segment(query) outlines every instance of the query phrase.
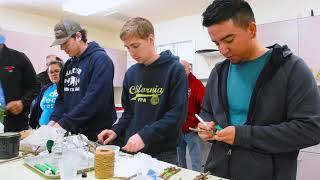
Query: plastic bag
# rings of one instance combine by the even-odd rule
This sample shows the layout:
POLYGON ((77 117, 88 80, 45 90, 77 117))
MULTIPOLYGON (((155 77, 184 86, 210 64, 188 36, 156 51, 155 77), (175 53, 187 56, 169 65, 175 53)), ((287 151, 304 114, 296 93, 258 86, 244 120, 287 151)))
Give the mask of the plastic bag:
POLYGON ((24 139, 20 141, 20 151, 27 152, 35 152, 33 151, 41 152, 45 150, 46 150, 46 142, 51 139, 51 140, 55 140, 58 137, 57 128, 48 126, 46 125, 44 125, 37 129, 30 135, 24 139))

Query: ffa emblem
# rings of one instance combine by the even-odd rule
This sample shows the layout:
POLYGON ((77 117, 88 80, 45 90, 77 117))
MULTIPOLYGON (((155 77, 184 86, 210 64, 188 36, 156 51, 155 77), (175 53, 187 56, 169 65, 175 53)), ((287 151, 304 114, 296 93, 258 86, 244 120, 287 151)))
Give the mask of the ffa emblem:
POLYGON ((320 70, 319 70, 316 76, 316 79, 319 80, 320 80, 320 70))
POLYGON ((5 69, 9 72, 11 73, 11 71, 12 73, 15 67, 13 66, 5 66, 4 69, 5 69))
POLYGON ((158 96, 157 95, 153 95, 150 100, 150 103, 153 105, 157 105, 159 102, 160 101, 158 96))

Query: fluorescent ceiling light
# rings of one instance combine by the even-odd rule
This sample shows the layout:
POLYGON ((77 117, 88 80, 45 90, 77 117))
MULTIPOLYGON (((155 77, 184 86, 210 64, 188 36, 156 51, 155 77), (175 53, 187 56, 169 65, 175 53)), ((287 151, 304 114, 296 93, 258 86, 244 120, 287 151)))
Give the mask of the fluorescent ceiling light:
POLYGON ((128 0, 63 0, 62 3, 63 10, 69 12, 80 15, 84 16, 93 15, 101 12, 105 12, 114 11, 114 8, 128 0))

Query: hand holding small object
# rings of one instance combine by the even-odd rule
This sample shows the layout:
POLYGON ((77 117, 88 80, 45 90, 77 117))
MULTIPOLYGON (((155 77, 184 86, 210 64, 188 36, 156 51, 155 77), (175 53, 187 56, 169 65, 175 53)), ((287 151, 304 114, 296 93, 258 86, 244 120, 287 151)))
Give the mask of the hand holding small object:
MULTIPOLYGON (((206 122, 197 114, 195 114, 196 118, 203 124, 207 127, 209 127, 207 123, 208 122, 206 122)), ((215 123, 215 126, 213 127, 217 128, 215 129, 219 131, 223 129, 222 127, 215 123)))
POLYGON ((213 121, 209 122, 206 122, 197 114, 194 115, 197 117, 200 122, 199 124, 198 122, 198 128, 196 129, 200 130, 198 132, 199 137, 203 140, 206 141, 214 140, 215 138, 214 139, 216 129, 215 127, 215 123, 213 121))
POLYGON ((215 132, 212 130, 209 131, 207 130, 197 128, 193 128, 189 127, 189 130, 197 133, 202 132, 212 133, 214 136, 215 132))

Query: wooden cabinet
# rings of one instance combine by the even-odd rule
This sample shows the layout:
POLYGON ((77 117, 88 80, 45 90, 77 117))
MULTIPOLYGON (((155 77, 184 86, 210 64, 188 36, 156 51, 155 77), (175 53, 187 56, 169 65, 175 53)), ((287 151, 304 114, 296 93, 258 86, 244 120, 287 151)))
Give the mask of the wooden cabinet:
POLYGON ((260 42, 265 46, 270 46, 276 43, 277 43, 281 45, 287 44, 291 51, 297 55, 299 52, 298 47, 299 49, 298 32, 298 21, 299 20, 295 19, 294 20, 290 20, 278 22, 264 24, 258 25, 257 30, 257 37, 260 42))
MULTIPOLYGON (((257 30, 257 37, 260 42, 265 46, 270 46, 276 43, 282 45, 286 44, 291 50, 294 54, 300 57, 304 60, 311 70, 313 74, 317 79, 320 85, 320 57, 318 52, 320 52, 320 34, 319 36, 320 28, 320 16, 312 16, 312 17, 276 22, 258 25, 257 30)), ((224 59, 219 53, 213 54, 195 54, 195 74, 197 75, 202 79, 208 77, 212 69, 216 63, 224 59)), ((196 41, 196 50, 210 48, 216 48, 214 44, 210 42, 210 38, 204 30, 201 34, 196 41)))
POLYGON ((318 75, 318 80, 320 80, 320 73, 318 73, 320 70, 320 63, 319 59, 320 45, 319 47, 320 38, 319 34, 320 28, 320 16, 314 16, 310 17, 297 19, 265 24, 258 25, 257 31, 257 37, 265 46, 269 46, 275 43, 282 45, 287 44, 288 46, 295 55, 297 55, 303 59, 309 67, 313 73, 315 77, 318 75))
POLYGON ((317 145, 312 147, 306 148, 301 150, 298 157, 297 172, 297 180, 313 180, 320 179, 320 173, 319 169, 320 161, 320 145, 317 145))
MULTIPOLYGON (((319 57, 320 47, 319 43, 320 41, 320 34, 319 36, 320 28, 320 16, 313 16, 315 17, 310 17, 301 19, 298 21, 299 33, 299 40, 298 38, 299 44, 299 56, 304 59, 304 60, 310 68, 315 76, 317 76, 317 75, 320 70, 320 55, 319 57)), ((318 80, 320 79, 319 75, 317 79, 318 80)))

